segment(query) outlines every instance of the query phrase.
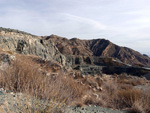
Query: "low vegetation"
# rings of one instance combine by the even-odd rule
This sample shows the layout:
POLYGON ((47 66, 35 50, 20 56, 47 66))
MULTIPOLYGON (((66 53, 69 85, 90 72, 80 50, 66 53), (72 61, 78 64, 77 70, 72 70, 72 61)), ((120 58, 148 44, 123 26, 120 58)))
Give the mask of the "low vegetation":
MULTIPOLYGON (((31 105, 31 106, 27 103, 23 104, 19 104, 24 113, 53 113, 61 112, 61 110, 64 106, 73 105, 81 106, 88 105, 94 105, 106 107, 123 110, 129 110, 130 112, 141 113, 150 113, 150 91, 145 92, 140 89, 133 88, 134 86, 143 85, 147 84, 148 82, 141 78, 136 80, 129 76, 122 76, 124 75, 118 76, 110 76, 106 75, 96 76, 82 76, 79 72, 70 74, 67 72, 62 71, 58 64, 52 65, 48 62, 40 60, 33 60, 23 57, 18 57, 16 61, 11 62, 11 65, 5 70, 1 71, 0 76, 0 86, 6 90, 11 91, 15 93, 19 93, 20 92, 26 95, 29 95, 24 98, 36 98, 36 100, 31 105), (27 105, 29 109, 24 108, 24 105, 27 105), (41 104, 44 102, 46 104, 41 104)), ((17 103, 22 103, 19 99, 17 103)), ((9 106, 8 109, 9 111, 9 106)))
POLYGON ((82 86, 73 80, 73 78, 67 75, 65 75, 60 70, 56 73, 49 76, 41 70, 40 70, 38 66, 33 67, 32 62, 28 63, 26 58, 26 60, 18 59, 11 64, 6 71, 1 71, 0 80, 0 87, 2 87, 6 90, 12 91, 16 93, 20 92, 37 98, 38 99, 42 99, 51 102, 55 101, 54 102, 59 104, 60 105, 61 103, 61 107, 67 104, 69 105, 71 103, 75 101, 80 99, 84 94, 86 91, 86 87, 82 86))
POLYGON ((127 81, 131 81, 129 82, 122 82, 122 76, 120 80, 118 77, 116 82, 116 79, 109 80, 105 81, 105 85, 104 83, 103 86, 105 89, 105 91, 101 92, 101 95, 105 95, 105 98, 103 98, 107 101, 105 106, 108 107, 115 108, 113 109, 127 110, 131 112, 132 113, 150 113, 150 90, 145 91, 142 89, 135 88, 134 86, 142 85, 148 83, 148 82, 146 79, 145 81, 141 78, 136 78, 139 80, 136 80, 129 76, 129 78, 123 78, 127 81), (134 83, 136 84, 133 84, 134 83))

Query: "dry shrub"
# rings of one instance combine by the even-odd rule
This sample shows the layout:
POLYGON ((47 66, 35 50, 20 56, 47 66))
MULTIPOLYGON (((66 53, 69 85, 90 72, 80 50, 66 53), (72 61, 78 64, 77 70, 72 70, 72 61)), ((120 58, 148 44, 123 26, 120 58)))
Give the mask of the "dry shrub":
POLYGON ((150 93, 147 94, 143 93, 142 92, 140 99, 138 101, 134 102, 132 106, 130 111, 138 113, 150 113, 150 93))
POLYGON ((37 67, 32 64, 32 62, 28 62, 28 60, 27 59, 23 61, 22 61, 18 59, 12 63, 10 67, 8 67, 7 71, 5 71, 1 72, 0 79, 0 86, 8 90, 15 92, 22 92, 27 94, 32 95, 38 98, 44 99, 51 100, 57 99, 59 103, 65 100, 65 103, 69 104, 70 103, 71 103, 77 99, 81 98, 86 91, 86 87, 85 87, 74 81, 74 80, 71 76, 67 75, 64 74, 63 71, 59 71, 57 75, 53 77, 54 76, 49 76, 43 75, 41 71, 37 67))
POLYGON ((148 94, 143 93, 141 101, 142 101, 143 106, 144 110, 146 113, 150 113, 150 90, 148 94))
POLYGON ((141 85, 145 85, 146 83, 146 81, 138 79, 139 80, 133 80, 129 81, 129 84, 132 84, 134 86, 141 85))
POLYGON ((104 91, 108 94, 107 95, 111 96, 110 95, 112 96, 116 94, 118 92, 116 92, 118 88, 118 83, 117 85, 116 81, 108 81, 104 83, 103 83, 102 87, 106 90, 104 91))
MULTIPOLYGON (((149 113, 150 107, 150 94, 143 94, 143 92, 139 90, 135 90, 130 86, 133 86, 132 80, 131 83, 123 82, 119 82, 115 79, 108 79, 104 78, 103 80, 97 77, 91 77, 93 76, 83 78, 73 79, 73 77, 66 74, 62 71, 55 71, 59 74, 47 76, 43 74, 41 70, 39 70, 39 67, 34 64, 31 60, 25 59, 24 60, 17 58, 17 60, 11 63, 11 66, 5 71, 1 72, 0 79, 0 86, 8 90, 15 92, 22 92, 36 97, 40 99, 43 99, 51 101, 58 103, 63 103, 63 105, 67 104, 70 105, 74 103, 78 103, 79 106, 86 105, 98 105, 108 107, 121 109, 128 108, 132 109, 132 111, 137 112, 149 113), (96 97, 91 96, 92 94, 92 90, 87 88, 89 85, 93 87, 101 86, 103 88, 101 92, 100 91, 94 92, 99 95, 96 97), (75 81, 79 79, 86 85, 81 85, 81 84, 75 81), (86 95, 87 95, 86 99, 81 99, 86 95)), ((142 82, 138 81, 139 82, 135 84, 142 84, 142 82)), ((122 80, 126 81, 126 79, 122 77, 122 80)), ((53 66, 57 68, 57 65, 53 66)))
POLYGON ((96 92, 97 91, 100 90, 101 86, 103 82, 101 78, 99 76, 95 76, 87 75, 85 77, 81 77, 75 78, 76 80, 77 81, 81 84, 85 86, 86 87, 87 86, 91 89, 93 90, 94 88, 96 92))
POLYGON ((119 89, 124 90, 132 89, 134 87, 132 85, 128 84, 119 84, 120 89, 119 87, 119 89))
POLYGON ((15 92, 20 92, 29 93, 35 96, 38 96, 42 94, 40 93, 44 93, 42 95, 44 98, 45 94, 44 92, 48 89, 46 89, 48 85, 47 84, 49 79, 51 79, 47 77, 43 77, 40 71, 37 70, 39 69, 35 67, 34 68, 32 64, 25 63, 27 62, 16 60, 18 61, 13 62, 10 67, 7 68, 7 70, 2 72, 1 75, 0 83, 1 87, 3 87, 7 90, 9 90, 15 92))
MULTIPOLYGON (((102 79, 104 80, 106 78, 108 79, 104 81, 103 82, 101 87, 103 88, 101 92, 96 92, 98 96, 98 98, 92 97, 87 98, 84 100, 84 104, 89 105, 96 105, 113 108, 116 109, 124 109, 128 110, 133 113, 150 113, 150 91, 147 91, 147 94, 146 92, 141 90, 135 89, 134 88, 132 83, 127 84, 122 83, 118 82, 119 81, 114 78, 114 79, 110 77, 106 77, 102 79)), ((137 77, 136 85, 143 84, 143 81, 141 82, 142 79, 138 79, 137 77)), ((133 82, 133 79, 127 78, 122 78, 125 80, 131 80, 131 82, 133 82)), ((93 78, 89 79, 92 80, 93 78)))
POLYGON ((94 105, 92 104, 97 105, 100 103, 95 101, 97 100, 91 97, 89 98, 87 98, 84 102, 85 105, 94 105))
POLYGON ((142 95, 141 90, 129 89, 127 90, 122 90, 118 92, 118 95, 121 102, 122 103, 121 106, 128 107, 132 107, 133 103, 135 103, 137 100, 138 102, 141 97, 141 93, 142 95))
POLYGON ((102 85, 103 90, 102 91, 100 94, 100 101, 101 99, 100 103, 103 99, 104 103, 103 101, 103 106, 108 107, 115 108, 116 107, 117 101, 115 100, 117 96, 118 90, 118 85, 116 81, 111 81, 113 80, 107 81, 109 80, 105 81, 102 85))
POLYGON ((132 79, 128 80, 126 79, 122 79, 118 81, 119 83, 124 84, 128 84, 133 86, 142 85, 146 84, 146 81, 138 79, 132 79))
MULTIPOLYGON (((103 106, 112 108, 117 109, 128 109, 133 113, 149 113, 150 107, 150 94, 144 94, 146 93, 140 90, 134 89, 132 85, 130 84, 123 84, 119 83, 114 79, 109 79, 102 84, 103 89, 101 93, 100 94, 100 99, 102 103, 102 100, 106 102, 101 104, 103 106)), ((91 100, 90 102, 92 102, 91 100)))
POLYGON ((133 104, 131 108, 129 108, 129 111, 132 113, 150 113, 150 106, 148 105, 146 105, 150 102, 146 103, 147 102, 144 98, 142 101, 142 99, 134 103, 133 104), (143 102, 144 99, 146 102, 143 102))
POLYGON ((126 90, 122 90, 118 92, 118 97, 117 99, 119 103, 118 104, 117 108, 122 109, 128 108, 130 112, 135 113, 150 113, 150 94, 144 94, 146 93, 141 90, 133 89, 128 89, 126 90))
POLYGON ((139 102, 133 103, 132 107, 129 111, 132 113, 145 113, 143 108, 143 104, 138 101, 139 102))
POLYGON ((86 91, 87 93, 87 87, 85 86, 83 86, 77 82, 75 82, 75 81, 71 76, 67 75, 63 75, 63 73, 59 75, 61 75, 62 76, 58 76, 56 79, 57 84, 60 84, 57 86, 60 86, 56 89, 60 89, 59 90, 58 94, 62 94, 60 95, 64 97, 62 98, 66 98, 68 103, 68 104, 73 102, 74 101, 79 100, 77 99, 81 99, 82 96, 85 95, 86 91))
POLYGON ((145 85, 147 82, 148 81, 143 78, 137 77, 136 77, 129 75, 125 74, 121 74, 123 75, 120 75, 118 79, 118 83, 122 84, 126 84, 134 86, 141 85, 145 85))

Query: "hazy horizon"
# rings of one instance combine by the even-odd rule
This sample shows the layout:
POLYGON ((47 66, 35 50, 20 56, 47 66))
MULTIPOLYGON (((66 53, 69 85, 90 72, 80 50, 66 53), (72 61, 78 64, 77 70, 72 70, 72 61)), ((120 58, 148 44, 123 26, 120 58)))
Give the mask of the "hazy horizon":
POLYGON ((150 33, 148 29, 150 29, 150 1, 148 0, 94 0, 96 1, 88 0, 75 0, 77 1, 69 0, 12 0, 14 1, 6 0, 0 0, 0 26, 6 28, 16 29, 40 36, 49 35, 53 34, 68 38, 72 38, 76 37, 82 39, 90 39, 103 38, 107 39, 116 44, 121 46, 125 46, 133 49, 142 53, 142 54, 146 54, 150 55, 150 45, 149 47, 150 39, 150 33))

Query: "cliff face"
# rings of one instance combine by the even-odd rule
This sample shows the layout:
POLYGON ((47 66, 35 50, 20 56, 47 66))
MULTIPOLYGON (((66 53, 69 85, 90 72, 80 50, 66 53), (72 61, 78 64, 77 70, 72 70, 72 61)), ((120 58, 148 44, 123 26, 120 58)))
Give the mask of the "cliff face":
POLYGON ((111 57, 116 58, 125 63, 133 65, 139 65, 150 66, 150 58, 148 56, 140 54, 140 53, 129 48, 123 47, 121 47, 110 42, 110 41, 103 39, 86 40, 82 40, 75 38, 69 40, 65 38, 54 35, 50 35, 52 36, 43 37, 43 39, 48 40, 49 40, 53 41, 60 52, 65 55, 69 55, 84 56, 89 56, 106 57, 111 57))
POLYGON ((64 59, 65 59, 64 55, 62 55, 52 41, 46 41, 44 40, 40 37, 36 36, 23 32, 15 30, 9 29, 0 28, 0 48, 13 52, 24 54, 30 54, 38 56, 44 59, 54 60, 64 65, 65 65, 64 59))

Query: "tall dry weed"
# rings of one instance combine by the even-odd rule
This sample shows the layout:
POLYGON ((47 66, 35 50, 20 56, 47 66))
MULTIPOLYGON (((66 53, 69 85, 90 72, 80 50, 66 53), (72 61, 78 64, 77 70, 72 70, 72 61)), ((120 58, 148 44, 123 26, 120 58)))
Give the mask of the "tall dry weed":
POLYGON ((74 81, 74 79, 70 76, 66 74, 62 71, 61 70, 57 72, 59 74, 54 75, 46 76, 38 67, 33 65, 32 62, 28 62, 28 60, 24 60, 18 59, 14 61, 8 69, 2 72, 1 71, 0 80, 0 86, 7 90, 9 90, 15 92, 20 92, 28 94, 41 99, 45 99, 49 100, 54 99, 58 99, 59 101, 60 102, 65 100, 65 103, 69 103, 68 104, 82 97, 86 91, 86 87, 85 87, 74 81))

